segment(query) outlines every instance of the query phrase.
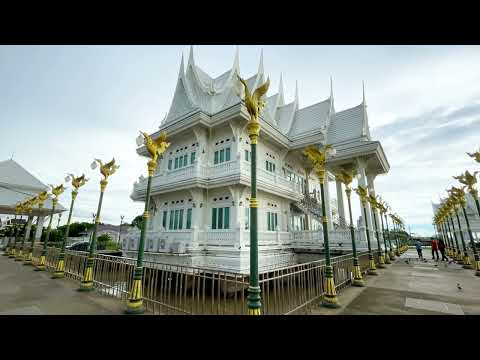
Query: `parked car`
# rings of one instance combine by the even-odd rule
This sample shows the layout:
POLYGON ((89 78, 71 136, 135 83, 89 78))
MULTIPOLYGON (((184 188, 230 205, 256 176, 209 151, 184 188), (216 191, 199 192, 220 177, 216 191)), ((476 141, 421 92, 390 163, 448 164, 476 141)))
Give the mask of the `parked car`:
MULTIPOLYGON (((89 251, 89 241, 80 241, 82 242, 77 242, 71 245, 66 247, 67 250, 79 251, 83 251, 85 252, 89 251)), ((97 253, 100 254, 115 256, 123 256, 123 255, 122 251, 108 250, 106 250, 97 246, 97 253)))

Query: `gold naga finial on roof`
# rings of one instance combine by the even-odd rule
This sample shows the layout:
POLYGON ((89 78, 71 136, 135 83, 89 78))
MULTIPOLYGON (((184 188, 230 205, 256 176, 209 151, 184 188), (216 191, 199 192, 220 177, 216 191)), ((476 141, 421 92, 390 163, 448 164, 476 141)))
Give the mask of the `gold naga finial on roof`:
POLYGON ((473 158, 478 162, 480 162, 480 150, 477 151, 471 154, 467 152, 467 156, 468 155, 473 158))

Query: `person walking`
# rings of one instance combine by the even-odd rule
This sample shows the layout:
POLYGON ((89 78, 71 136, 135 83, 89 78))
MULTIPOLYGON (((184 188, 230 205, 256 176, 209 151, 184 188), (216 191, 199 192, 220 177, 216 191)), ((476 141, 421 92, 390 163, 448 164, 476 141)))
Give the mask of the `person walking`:
POLYGON ((437 240, 435 238, 431 238, 431 243, 432 259, 435 260, 435 254, 436 256, 436 261, 439 261, 438 244, 437 240))
POLYGON ((415 245, 418 255, 420 260, 423 261, 422 248, 422 244, 420 240, 416 240, 415 245))
POLYGON ((438 247, 442 256, 441 262, 442 261, 448 261, 448 257, 445 256, 445 244, 443 240, 441 239, 439 239, 438 242, 438 247))

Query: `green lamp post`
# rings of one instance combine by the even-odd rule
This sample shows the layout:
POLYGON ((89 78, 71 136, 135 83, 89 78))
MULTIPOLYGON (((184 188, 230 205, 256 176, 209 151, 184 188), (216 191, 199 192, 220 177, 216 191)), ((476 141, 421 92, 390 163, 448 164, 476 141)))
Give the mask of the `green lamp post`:
POLYGON ((31 226, 31 216, 33 204, 33 199, 28 199, 22 203, 22 206, 27 216, 27 224, 24 228, 24 233, 21 240, 20 247, 19 251, 16 256, 15 261, 24 261, 25 257, 25 241, 28 236, 28 234, 27 230, 29 226, 30 224, 31 226))
POLYGON ((64 192, 65 188, 62 184, 56 187, 50 184, 53 197, 52 200, 52 209, 51 209, 49 222, 46 233, 43 247, 39 262, 36 266, 35 271, 42 271, 46 270, 46 260, 48 243, 50 234, 53 217, 56 206, 58 202, 58 197, 64 192))
POLYGON ((385 257, 383 252, 381 248, 379 230, 378 232, 378 227, 376 219, 376 213, 377 205, 375 196, 371 193, 368 198, 369 203, 370 203, 372 215, 374 223, 374 229, 376 234, 378 251, 379 255, 379 261, 378 268, 385 268, 385 257))
MULTIPOLYGON (((5 233, 8 238, 6 248, 5 246, 3 256, 9 256, 10 252, 11 244, 11 237, 13 234, 13 228, 12 226, 8 226, 5 233)), ((8 218, 7 216, 7 220, 8 222, 8 218)), ((15 217, 16 219, 16 216, 15 217)))
POLYGON ((269 79, 252 93, 251 93, 245 80, 240 77, 237 77, 244 88, 244 103, 250 117, 247 126, 248 135, 250 139, 251 153, 251 183, 250 212, 250 275, 247 302, 248 310, 248 315, 261 315, 261 290, 259 284, 258 257, 258 212, 259 202, 257 198, 256 176, 257 146, 261 126, 259 120, 259 116, 265 105, 265 101, 261 98, 267 93, 270 83, 269 79))
POLYGON ((328 219, 326 214, 326 210, 324 190, 324 185, 326 177, 326 161, 329 156, 334 156, 336 152, 332 145, 327 145, 320 149, 314 146, 309 146, 304 150, 304 154, 312 164, 317 176, 319 180, 322 206, 322 223, 325 253, 325 294, 322 301, 322 305, 326 307, 335 308, 339 307, 340 305, 337 297, 333 274, 333 268, 331 264, 331 257, 329 245, 329 237, 327 225, 328 223, 328 219))
POLYGON ((453 186, 449 191, 450 195, 453 200, 453 212, 457 220, 458 230, 460 234, 460 238, 462 242, 463 252, 463 268, 468 269, 472 269, 472 264, 470 261, 470 257, 468 256, 467 247, 465 243, 465 238, 463 234, 462 224, 460 222, 460 218, 458 215, 458 207, 462 206, 460 205, 462 201, 461 196, 456 190, 458 190, 453 186))
POLYGON ((353 180, 354 175, 354 171, 347 172, 346 170, 342 169, 339 173, 335 175, 336 179, 345 185, 345 191, 347 199, 349 214, 350 226, 350 231, 352 243, 353 261, 353 278, 352 285, 354 286, 361 287, 365 286, 361 271, 356 248, 354 227, 353 222, 351 206, 351 194, 352 190, 350 186, 353 180))
MULTIPOLYGON (((473 198, 475 202, 478 214, 480 217, 480 206, 478 198, 478 190, 474 187, 477 182, 476 178, 478 171, 477 171, 472 174, 470 174, 467 169, 464 174, 454 178, 458 180, 467 187, 469 192, 473 198)), ((480 260, 478 252, 475 244, 473 240, 473 236, 471 230, 465 207, 462 202, 463 211, 469 233, 471 244, 474 254, 475 267, 476 275, 480 277, 480 260)), ((478 152, 478 160, 480 163, 480 152, 478 152)))
POLYGON ((368 248, 369 256, 369 269, 367 273, 369 275, 378 275, 375 262, 370 239, 370 230, 368 226, 367 215, 367 211, 368 193, 367 188, 359 185, 354 191, 359 195, 363 210, 363 214, 365 226, 366 236, 368 248))
POLYGON ((15 219, 13 227, 14 227, 14 240, 13 245, 10 249, 9 258, 15 258, 16 256, 16 252, 18 237, 18 229, 19 227, 16 221, 19 214, 21 219, 21 214, 23 210, 22 207, 21 203, 17 203, 15 207, 15 219))
MULTIPOLYGON (((378 201, 379 204, 380 216, 382 220, 382 227, 384 240, 388 241, 390 252, 389 250, 389 254, 390 260, 395 260, 395 254, 393 250, 388 224, 387 215, 389 208, 388 204, 380 199, 378 201), (383 222, 383 218, 385 218, 385 230, 384 227, 383 222)), ((386 242, 385 245, 386 247, 386 242)))
POLYGON ((83 173, 81 177, 76 177, 72 174, 68 174, 68 175, 65 179, 66 183, 70 181, 72 182, 73 189, 71 193, 71 201, 67 223, 66 228, 65 235, 63 239, 60 252, 57 261, 54 273, 51 279, 63 278, 65 269, 65 255, 66 243, 68 238, 74 203, 77 196, 79 188, 85 184, 88 180, 83 173))
POLYGON ((83 277, 80 284, 79 291, 90 291, 94 290, 93 274, 94 256, 95 258, 97 236, 98 226, 100 222, 100 215, 104 192, 108 183, 108 177, 115 173, 119 166, 115 164, 115 159, 113 159, 109 162, 105 164, 99 159, 95 159, 95 161, 90 165, 93 171, 97 166, 97 162, 100 166, 100 171, 104 178, 100 182, 100 195, 92 239, 89 250, 89 253, 85 267, 83 277))
MULTIPOLYGON (((38 205, 39 213, 41 213, 44 205, 44 202, 48 199, 48 195, 47 191, 42 191, 44 192, 39 193, 36 198, 36 202, 38 205)), ((28 265, 34 265, 33 262, 33 253, 35 238, 35 234, 32 234, 31 239, 29 258, 29 262, 28 259, 25 264, 28 265)), ((37 227, 38 225, 38 215, 37 217, 37 227)))
POLYGON ((167 141, 166 133, 161 133, 159 137, 154 140, 146 132, 141 132, 141 134, 137 139, 137 145, 140 146, 145 144, 151 160, 149 160, 147 165, 148 169, 148 178, 144 212, 142 218, 141 231, 137 254, 137 261, 134 273, 132 287, 128 297, 126 306, 125 313, 130 314, 142 314, 145 310, 143 304, 143 291, 142 289, 144 268, 143 267, 143 260, 145 244, 145 238, 149 215, 148 209, 149 209, 151 185, 152 179, 158 164, 158 160, 170 145, 167 141))
MULTIPOLYGON (((31 227, 33 223, 33 216, 32 218, 30 228, 30 232, 29 234, 25 233, 25 241, 29 235, 30 239, 30 245, 27 251, 26 252, 24 261, 24 265, 32 265, 33 249, 33 243, 32 239, 34 236, 32 237, 33 233, 31 227)), ((37 203, 38 205, 38 196, 35 197, 31 199, 30 198, 29 211, 29 218, 32 216, 33 208, 37 203)))
MULTIPOLYGON (((452 187, 449 191, 455 199, 458 207, 462 208, 465 220, 466 220, 467 228, 470 238, 470 243, 472 247, 474 254, 478 258, 477 252, 473 241, 473 237, 466 212, 466 205, 465 194, 464 189, 457 188, 452 186, 452 187)), ((469 257, 464 238, 462 228, 458 214, 456 206, 455 208, 455 213, 460 231, 464 253, 463 262, 463 268, 469 269, 473 268, 469 257)))
POLYGON ((452 197, 447 198, 446 209, 446 215, 448 226, 450 233, 453 233, 453 236, 455 240, 456 250, 455 259, 457 263, 463 265, 462 253, 461 252, 455 227, 452 215, 454 205, 455 207, 454 201, 452 197))
POLYGON ((383 216, 384 210, 386 213, 386 209, 383 208, 381 197, 377 195, 376 198, 376 205, 381 223, 381 233, 384 241, 385 253, 385 263, 387 264, 391 264, 391 258, 392 250, 391 245, 388 249, 387 242, 387 237, 386 237, 384 225, 383 220, 383 216))

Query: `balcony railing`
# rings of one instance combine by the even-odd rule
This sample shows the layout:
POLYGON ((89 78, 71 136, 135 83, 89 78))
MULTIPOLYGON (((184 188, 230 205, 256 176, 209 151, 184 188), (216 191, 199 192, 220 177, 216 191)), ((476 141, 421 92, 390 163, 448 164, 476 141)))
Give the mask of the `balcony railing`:
MULTIPOLYGON (((191 179, 215 180, 224 177, 243 174, 248 178, 250 177, 250 163, 246 161, 233 161, 224 162, 210 167, 205 165, 196 163, 182 168, 158 173, 153 176, 152 181, 152 188, 158 188, 166 185, 170 185, 191 179)), ((263 167, 257 167, 257 178, 259 182, 263 182, 274 185, 279 186, 283 189, 301 194, 301 185, 290 181, 281 175, 276 173, 267 172, 263 167)), ((134 185, 134 192, 138 192, 142 193, 146 191, 147 179, 142 177, 134 185)))

